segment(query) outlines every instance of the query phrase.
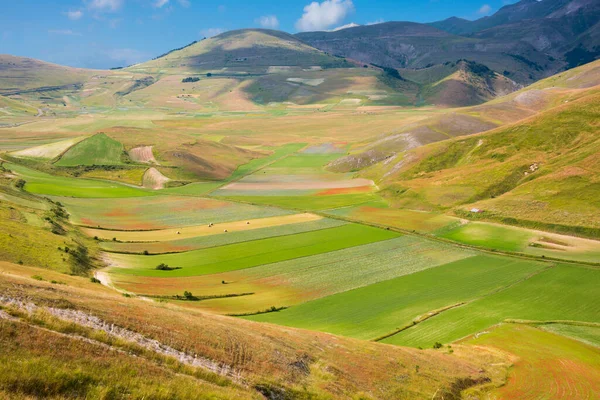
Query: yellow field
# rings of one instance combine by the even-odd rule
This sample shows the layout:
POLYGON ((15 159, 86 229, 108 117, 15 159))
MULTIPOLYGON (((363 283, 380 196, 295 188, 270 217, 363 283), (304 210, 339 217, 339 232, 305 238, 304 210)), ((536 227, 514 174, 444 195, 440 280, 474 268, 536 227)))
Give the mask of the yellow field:
POLYGON ((225 233, 224 231, 232 232, 236 231, 249 230, 282 225, 314 221, 324 218, 314 214, 307 213, 264 218, 215 224, 211 227, 207 225, 192 226, 170 229, 147 231, 121 231, 105 230, 89 228, 81 228, 85 233, 92 237, 96 236, 101 239, 108 240, 115 238, 119 241, 128 242, 140 242, 165 241, 183 239, 201 236, 205 236, 225 233))

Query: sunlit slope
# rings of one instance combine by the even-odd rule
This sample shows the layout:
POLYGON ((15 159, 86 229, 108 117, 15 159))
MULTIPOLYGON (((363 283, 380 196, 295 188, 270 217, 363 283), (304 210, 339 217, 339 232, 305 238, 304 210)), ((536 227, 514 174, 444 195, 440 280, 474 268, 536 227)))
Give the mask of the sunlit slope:
POLYGON ((384 179, 388 195, 397 205, 435 209, 456 208, 460 213, 475 207, 485 211, 481 214, 473 214, 474 217, 499 219, 506 222, 598 237, 600 226, 600 157, 600 136, 599 132, 600 110, 600 91, 591 88, 584 96, 520 122, 479 135, 436 143, 403 155, 400 171, 384 179))
MULTIPOLYGON (((403 152, 428 144, 459 136, 475 134, 531 117, 538 113, 583 97, 593 92, 595 86, 600 84, 600 60, 592 63, 558 74, 515 92, 492 100, 477 106, 454 109, 437 113, 414 123, 401 125, 394 133, 387 133, 353 145, 349 155, 338 160, 329 167, 335 171, 358 171, 377 164, 368 174, 375 179, 380 179, 398 172, 412 156, 404 157, 403 152)), ((439 81, 440 77, 452 71, 448 65, 444 71, 437 71, 435 67, 422 70, 411 78, 423 83, 439 81)), ((431 86, 436 84, 427 83, 431 86)))
POLYGON ((451 394, 457 381, 469 380, 471 386, 491 381, 499 386, 506 369, 506 357, 498 352, 455 345, 452 357, 442 350, 421 350, 396 347, 313 332, 309 332, 186 310, 170 304, 160 304, 133 298, 125 298, 111 289, 85 279, 9 263, 0 263, 3 273, 0 281, 3 297, 0 324, 3 332, 14 332, 17 337, 0 336, 3 345, 2 366, 11 366, 0 378, 0 390, 23 396, 39 393, 34 389, 41 385, 62 396, 66 389, 57 382, 57 375, 65 382, 79 382, 70 386, 69 395, 89 396, 94 393, 127 387, 134 393, 151 391, 154 398, 244 398, 261 398, 260 393, 277 393, 289 398, 349 398, 358 393, 368 393, 369 398, 430 398, 438 392, 451 394), (102 325, 111 327, 109 335, 101 330, 102 325), (136 370, 143 379, 135 379, 131 372, 136 370), (29 304, 27 310, 20 305, 20 300, 29 304), (16 315, 7 321, 7 312, 16 315), (14 371, 20 372, 18 381, 14 371), (195 359, 196 365, 188 365, 195 359), (21 346, 8 345, 16 342, 21 346))
POLYGON ((289 66, 307 68, 315 66, 324 68, 350 66, 350 64, 341 59, 326 54, 300 41, 293 36, 283 32, 259 29, 245 29, 227 32, 211 38, 204 39, 177 50, 172 51, 151 61, 129 67, 130 71, 149 73, 181 71, 197 72, 204 71, 212 71, 216 73, 224 68, 240 74, 245 74, 253 72, 266 72, 271 67, 278 67, 289 66))

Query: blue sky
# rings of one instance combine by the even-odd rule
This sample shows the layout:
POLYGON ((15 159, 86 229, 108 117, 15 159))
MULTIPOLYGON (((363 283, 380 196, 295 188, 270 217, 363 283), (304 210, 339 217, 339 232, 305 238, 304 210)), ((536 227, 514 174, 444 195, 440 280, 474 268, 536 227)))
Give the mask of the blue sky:
POLYGON ((233 29, 253 27, 267 27, 294 33, 299 31, 332 29, 352 22, 362 24, 390 21, 431 22, 453 16, 475 19, 492 14, 509 1, 503 0, 322 0, 315 1, 307 0, 216 0, 211 2, 200 0, 0 0, 0 53, 31 57, 60 64, 88 68, 105 68, 128 65, 146 60, 192 41, 233 29))

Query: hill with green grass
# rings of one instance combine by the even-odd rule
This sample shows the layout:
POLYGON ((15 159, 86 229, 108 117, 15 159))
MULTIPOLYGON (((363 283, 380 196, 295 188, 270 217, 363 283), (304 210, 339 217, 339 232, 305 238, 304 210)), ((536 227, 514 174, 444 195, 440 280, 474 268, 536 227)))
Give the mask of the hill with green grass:
POLYGON ((557 106, 525 120, 470 137, 448 140, 411 151, 401 156, 401 166, 394 172, 392 167, 383 167, 392 172, 384 178, 387 193, 395 204, 426 209, 453 210, 458 215, 478 219, 485 219, 536 228, 596 237, 600 231, 598 192, 600 141, 597 122, 600 118, 600 91, 595 87, 573 93, 572 98, 557 106), (470 209, 479 209, 483 212, 469 213, 470 209))

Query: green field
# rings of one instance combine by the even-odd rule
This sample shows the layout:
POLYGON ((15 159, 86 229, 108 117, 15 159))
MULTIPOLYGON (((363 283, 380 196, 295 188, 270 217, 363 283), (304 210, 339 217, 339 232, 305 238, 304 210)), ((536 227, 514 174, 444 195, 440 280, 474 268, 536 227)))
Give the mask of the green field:
POLYGON ((317 221, 298 223, 255 229, 247 231, 236 231, 225 233, 224 232, 206 236, 200 236, 186 239, 145 243, 116 242, 112 241, 106 242, 102 242, 100 245, 102 249, 110 252, 131 253, 137 253, 142 254, 145 250, 151 254, 157 254, 171 252, 179 252, 220 246, 269 238, 296 234, 330 228, 346 224, 346 222, 324 218, 317 221))
POLYGON ((60 160, 55 163, 56 166, 73 167, 83 165, 119 165, 123 164, 122 156, 124 152, 124 148, 122 144, 109 137, 101 133, 90 137, 74 145, 61 156, 60 160))
POLYGON ((11 163, 5 163, 6 168, 10 169, 19 175, 22 179, 26 181, 25 189, 29 192, 44 195, 87 198, 112 198, 135 197, 152 196, 156 194, 149 190, 111 181, 88 179, 73 178, 56 176, 11 163))
POLYGON ((396 233, 354 224, 347 224, 342 226, 285 236, 276 237, 181 253, 151 256, 112 254, 114 265, 123 266, 122 268, 114 267, 110 270, 114 273, 148 276, 163 277, 190 276, 211 274, 242 269, 275 262, 308 256, 393 238, 400 236, 396 233), (154 268, 161 263, 165 263, 170 266, 183 268, 173 271, 159 271, 154 268))
POLYGON ((457 242, 486 248, 517 252, 522 251, 526 249, 533 234, 518 228, 474 222, 467 223, 440 235, 440 236, 457 242))
POLYGON ((286 286, 319 296, 324 296, 346 291, 421 271, 454 261, 473 257, 475 253, 458 249, 452 246, 409 236, 403 236, 396 238, 297 259, 263 265, 241 271, 235 276, 239 281, 269 279, 279 282, 285 282, 286 286))
POLYGON ((546 265, 539 263, 515 260, 510 258, 480 255, 371 285, 308 302, 277 313, 264 314, 248 318, 256 321, 269 322, 308 329, 318 330, 363 339, 373 339, 390 333, 409 324, 415 319, 429 312, 487 295, 501 289, 542 270, 546 265))
POLYGON ((595 326, 590 326, 582 324, 556 323, 538 325, 541 329, 558 334, 572 338, 580 341, 600 348, 600 324, 596 324, 595 326))
POLYGON ((389 338, 384 342, 413 346, 430 346, 436 341, 447 343, 485 329, 506 319, 518 319, 538 321, 557 320, 564 320, 590 322, 600 322, 600 304, 597 300, 597 290, 600 285, 600 270, 566 265, 559 265, 504 290, 489 295, 458 308, 447 311, 414 327, 389 338))

